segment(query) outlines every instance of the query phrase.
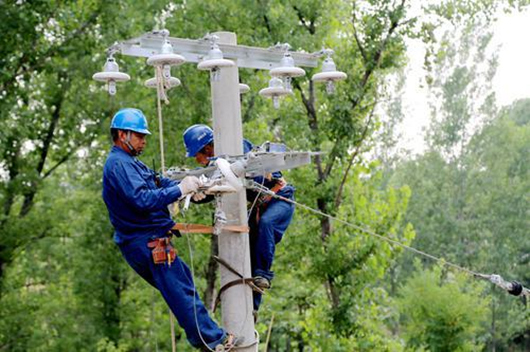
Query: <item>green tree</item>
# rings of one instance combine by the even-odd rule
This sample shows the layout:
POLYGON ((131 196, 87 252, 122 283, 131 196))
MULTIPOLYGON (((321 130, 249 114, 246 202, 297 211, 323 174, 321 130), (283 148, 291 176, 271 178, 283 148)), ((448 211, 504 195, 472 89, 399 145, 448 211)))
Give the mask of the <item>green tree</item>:
POLYGON ((408 346, 413 350, 446 351, 475 351, 485 347, 479 337, 481 331, 486 329, 485 323, 488 318, 488 300, 480 297, 484 286, 476 282, 471 283, 461 274, 454 275, 443 273, 442 268, 438 266, 430 270, 422 270, 417 265, 417 272, 409 279, 399 291, 399 297, 397 303, 403 321, 404 335, 408 346))

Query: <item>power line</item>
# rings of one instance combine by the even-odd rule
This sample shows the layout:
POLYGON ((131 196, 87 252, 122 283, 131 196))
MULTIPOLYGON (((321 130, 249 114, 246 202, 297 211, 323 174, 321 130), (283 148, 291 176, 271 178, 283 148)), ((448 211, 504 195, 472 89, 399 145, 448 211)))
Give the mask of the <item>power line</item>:
POLYGON ((371 236, 403 248, 414 253, 425 257, 437 262, 465 273, 475 278, 487 280, 511 294, 517 296, 523 296, 530 297, 530 290, 518 282, 516 281, 509 282, 504 280, 500 275, 494 274, 483 274, 444 260, 440 258, 400 242, 376 233, 369 229, 335 217, 296 201, 292 199, 286 198, 276 194, 258 183, 252 181, 250 188, 257 189, 273 197, 293 204, 316 214, 330 219, 363 232, 371 236))

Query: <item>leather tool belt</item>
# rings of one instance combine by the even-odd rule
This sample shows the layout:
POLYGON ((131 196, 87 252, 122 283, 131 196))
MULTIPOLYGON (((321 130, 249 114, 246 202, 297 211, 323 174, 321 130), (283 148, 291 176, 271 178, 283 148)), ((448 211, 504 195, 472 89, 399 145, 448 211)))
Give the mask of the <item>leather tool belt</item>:
POLYGON ((176 259, 177 253, 176 249, 172 245, 170 240, 170 236, 166 237, 158 238, 148 242, 148 248, 152 248, 151 253, 152 251, 152 257, 155 264, 163 264, 167 263, 170 266, 172 262, 176 259))

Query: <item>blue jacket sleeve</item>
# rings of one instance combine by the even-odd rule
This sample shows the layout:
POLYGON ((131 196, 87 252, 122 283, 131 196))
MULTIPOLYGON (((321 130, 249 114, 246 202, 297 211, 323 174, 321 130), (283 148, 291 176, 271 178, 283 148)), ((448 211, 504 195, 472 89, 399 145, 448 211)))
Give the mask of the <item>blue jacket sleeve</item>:
POLYGON ((171 186, 176 186, 179 184, 176 181, 165 177, 160 177, 160 184, 162 188, 173 187, 171 186))
POLYGON ((141 211, 150 211, 162 209, 180 198, 181 194, 180 188, 176 184, 168 187, 154 189, 150 187, 146 179, 143 178, 139 171, 131 166, 124 163, 117 163, 113 171, 116 182, 116 187, 121 197, 122 195, 134 209, 141 211))

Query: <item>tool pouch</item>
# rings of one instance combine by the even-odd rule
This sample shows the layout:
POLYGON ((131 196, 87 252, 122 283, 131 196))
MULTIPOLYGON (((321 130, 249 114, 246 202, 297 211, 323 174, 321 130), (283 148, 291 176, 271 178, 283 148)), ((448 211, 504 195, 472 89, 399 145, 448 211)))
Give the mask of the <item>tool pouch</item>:
POLYGON ((167 263, 169 266, 176 259, 177 253, 175 249, 172 245, 168 236, 164 238, 159 238, 152 241, 148 242, 148 247, 152 249, 152 254, 153 260, 155 264, 162 264, 167 263))

